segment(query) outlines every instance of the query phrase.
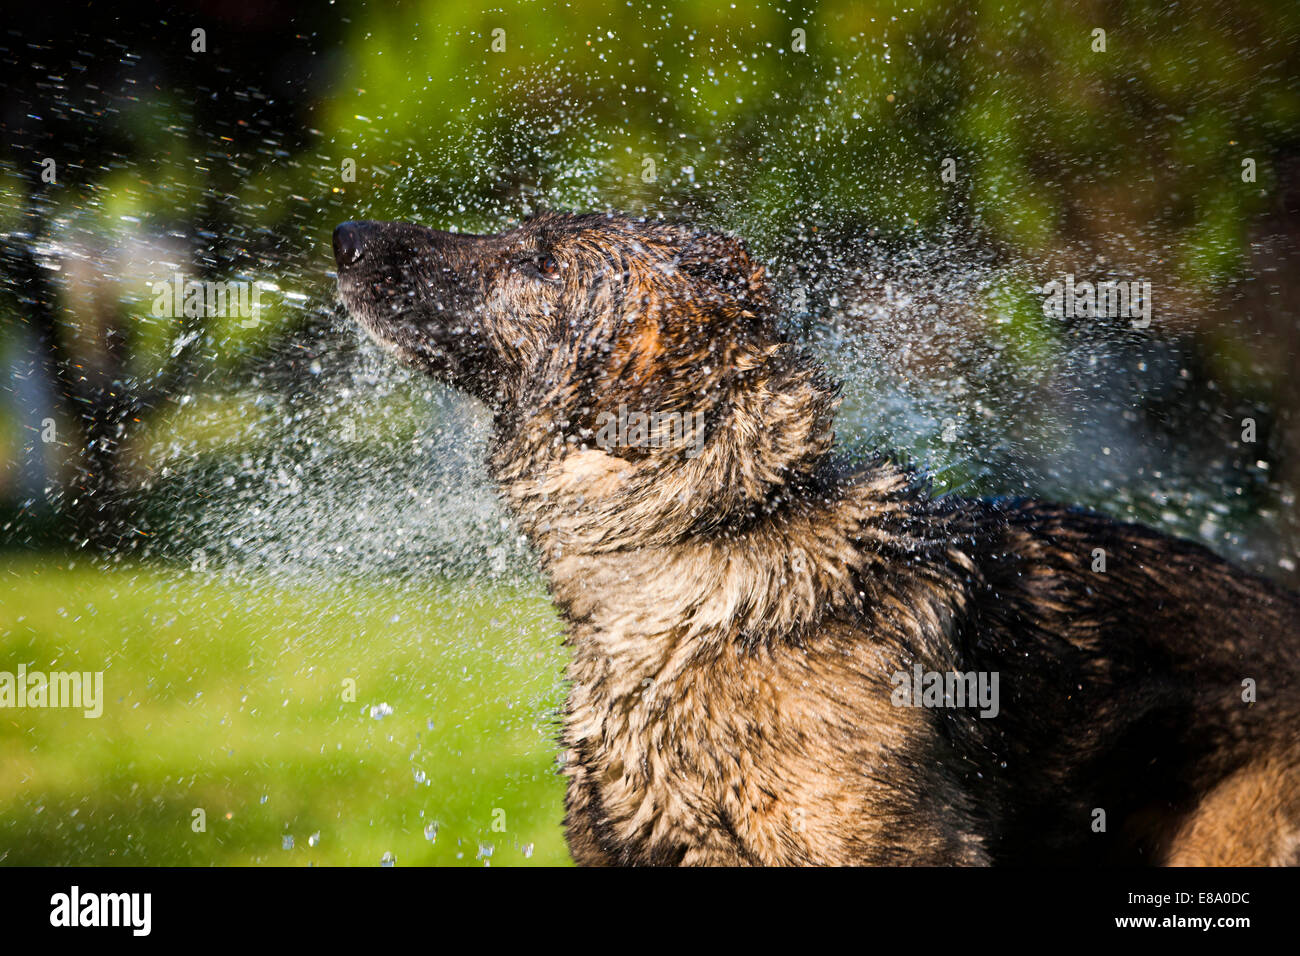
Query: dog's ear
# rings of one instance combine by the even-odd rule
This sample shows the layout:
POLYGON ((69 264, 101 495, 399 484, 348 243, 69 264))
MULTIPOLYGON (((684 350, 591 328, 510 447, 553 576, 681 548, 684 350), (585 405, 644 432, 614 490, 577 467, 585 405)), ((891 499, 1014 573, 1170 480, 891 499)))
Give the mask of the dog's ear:
POLYGON ((742 240, 715 232, 693 232, 678 253, 676 259, 678 266, 691 275, 711 283, 721 290, 756 306, 764 305, 767 300, 767 285, 764 265, 753 262, 742 240))

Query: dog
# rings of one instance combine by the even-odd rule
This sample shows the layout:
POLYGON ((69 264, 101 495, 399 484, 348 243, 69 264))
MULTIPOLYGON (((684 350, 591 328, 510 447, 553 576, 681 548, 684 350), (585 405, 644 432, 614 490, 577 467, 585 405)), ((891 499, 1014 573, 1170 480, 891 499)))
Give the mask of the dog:
POLYGON ((567 838, 575 862, 596 865, 1298 864, 1300 851, 1300 598, 1194 544, 1089 511, 1040 501, 934 496, 919 475, 887 457, 851 462, 834 449, 835 382, 779 330, 766 273, 736 238, 685 226, 609 214, 546 213, 498 235, 460 235, 400 222, 344 222, 332 236, 342 303, 367 332, 401 360, 482 400, 495 420, 488 465, 504 503, 536 550, 572 649, 562 735, 567 838))

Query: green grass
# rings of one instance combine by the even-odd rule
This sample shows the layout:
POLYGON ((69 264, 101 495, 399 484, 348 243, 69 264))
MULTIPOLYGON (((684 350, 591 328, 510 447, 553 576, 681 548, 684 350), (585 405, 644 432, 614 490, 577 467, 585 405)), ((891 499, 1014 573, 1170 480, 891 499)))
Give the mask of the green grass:
POLYGON ((491 865, 568 863, 561 830, 563 784, 555 769, 556 713, 563 695, 559 623, 537 587, 446 581, 416 593, 371 583, 234 581, 212 574, 135 566, 104 569, 80 560, 0 560, 0 671, 104 671, 104 711, 98 720, 69 709, 0 708, 0 864, 291 865, 377 865, 390 852, 398 864, 482 864, 487 846, 491 865), (384 703, 394 712, 376 720, 370 710, 384 703), (195 833, 196 808, 206 815, 206 830, 195 833), (426 839, 426 826, 437 823, 436 840, 426 839), (347 700, 347 681, 355 681, 355 700, 347 700))

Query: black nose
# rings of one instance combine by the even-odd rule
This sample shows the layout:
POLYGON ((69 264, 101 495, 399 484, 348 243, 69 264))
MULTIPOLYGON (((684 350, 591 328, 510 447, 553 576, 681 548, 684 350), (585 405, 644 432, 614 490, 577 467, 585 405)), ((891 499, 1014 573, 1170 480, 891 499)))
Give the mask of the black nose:
POLYGON ((336 227, 333 233, 333 247, 337 264, 341 267, 355 264, 361 259, 364 251, 364 224, 356 222, 345 222, 336 227))

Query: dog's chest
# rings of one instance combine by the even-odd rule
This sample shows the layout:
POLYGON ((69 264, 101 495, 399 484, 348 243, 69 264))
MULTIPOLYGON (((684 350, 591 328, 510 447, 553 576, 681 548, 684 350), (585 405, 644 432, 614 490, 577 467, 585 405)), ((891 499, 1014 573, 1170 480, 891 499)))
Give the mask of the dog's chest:
POLYGON ((619 674, 610 658, 599 660, 578 653, 569 672, 572 682, 565 725, 566 772, 571 778, 571 799, 588 804, 607 844, 628 861, 655 863, 680 862, 684 852, 721 841, 717 830, 728 828, 728 804, 744 803, 744 809, 732 808, 731 814, 752 821, 755 808, 749 794, 768 790, 761 777, 774 767, 755 768, 744 740, 744 725, 758 718, 752 706, 741 702, 748 695, 736 681, 736 669, 695 662, 690 673, 662 668, 651 677, 647 671, 619 674), (727 681, 719 671, 730 670, 733 680, 727 681))
POLYGON ((888 763, 887 753, 918 729, 906 727, 888 701, 888 680, 864 679, 863 660, 830 654, 812 655, 786 647, 741 651, 730 645, 720 652, 676 648, 655 661, 613 658, 591 650, 612 645, 607 635, 599 643, 575 629, 569 705, 565 724, 566 772, 570 778, 570 807, 585 810, 582 818, 625 863, 795 864, 843 859, 848 841, 870 839, 879 816, 870 805, 890 798, 870 782, 874 769, 888 763))
POLYGON ((555 596, 569 623, 570 691, 564 730, 570 832, 581 830, 600 846, 608 862, 770 864, 844 861, 860 857, 860 845, 878 843, 894 796, 880 781, 900 750, 925 729, 920 714, 901 713, 890 704, 891 676, 903 666, 893 641, 874 639, 861 622, 829 613, 798 635, 784 587, 756 588, 770 577, 752 561, 732 556, 710 562, 638 553, 569 558, 550 564, 555 596), (761 624, 769 636, 753 640, 761 624))

